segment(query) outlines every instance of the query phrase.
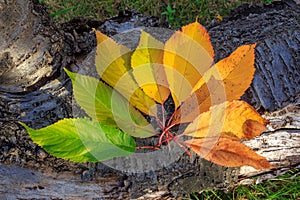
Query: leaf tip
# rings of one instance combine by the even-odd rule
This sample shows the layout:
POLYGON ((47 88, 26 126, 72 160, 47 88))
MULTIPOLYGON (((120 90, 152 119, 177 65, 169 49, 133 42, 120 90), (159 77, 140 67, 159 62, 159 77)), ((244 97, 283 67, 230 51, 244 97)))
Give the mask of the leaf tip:
POLYGON ((31 129, 31 128, 24 123, 19 121, 18 123, 26 129, 27 131, 31 129))
POLYGON ((104 41, 108 39, 112 39, 111 38, 99 31, 95 29, 96 38, 97 42, 98 45, 102 43, 104 41))
POLYGON ((247 139, 251 139, 261 134, 266 128, 266 124, 270 121, 264 120, 266 119, 261 118, 261 121, 254 120, 252 119, 248 119, 243 123, 242 128, 244 134, 244 138, 247 139))
POLYGON ((65 73, 67 74, 72 81, 76 78, 76 73, 72 72, 69 70, 65 68, 64 69, 65 73))

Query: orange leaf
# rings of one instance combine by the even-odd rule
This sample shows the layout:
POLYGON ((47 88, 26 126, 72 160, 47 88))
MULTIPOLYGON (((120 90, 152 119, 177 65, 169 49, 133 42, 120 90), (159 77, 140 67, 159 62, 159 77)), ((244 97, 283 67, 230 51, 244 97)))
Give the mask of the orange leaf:
POLYGON ((192 90, 196 84, 202 76, 209 68, 213 62, 213 48, 211 44, 209 36, 204 27, 197 22, 195 22, 183 27, 182 31, 178 31, 173 34, 170 39, 166 42, 164 50, 164 58, 163 62, 166 67, 166 72, 172 96, 174 100, 176 108, 191 94, 192 90))
POLYGON ((269 122, 261 117, 259 113, 255 109, 245 102, 241 101, 233 101, 231 102, 227 102, 211 107, 210 110, 201 114, 187 127, 185 131, 185 135, 196 137, 208 137, 217 136, 233 138, 244 139, 250 139, 261 134, 265 129, 265 125, 269 122))
POLYGON ((201 87, 206 82, 212 78, 210 77, 214 77, 214 79, 223 81, 226 92, 227 97, 227 101, 234 100, 240 98, 249 87, 252 81, 254 74, 255 70, 254 65, 255 56, 254 51, 256 44, 250 45, 243 45, 239 47, 229 56, 216 63, 215 65, 206 72, 203 78, 204 80, 200 80, 195 87, 194 90, 195 91, 201 87))
POLYGON ((199 23, 197 22, 195 22, 188 25, 182 27, 182 32, 186 35, 190 37, 194 40, 206 50, 213 59, 214 57, 214 52, 213 47, 211 43, 209 34, 208 33, 204 27, 199 23))
POLYGON ((185 100, 180 107, 180 108, 175 111, 174 116, 172 122, 172 124, 176 124, 192 122, 193 120, 203 112, 207 111, 210 108, 211 104, 210 100, 211 94, 207 84, 203 84, 199 89, 185 100))
POLYGON ((152 115, 156 115, 156 103, 144 93, 136 82, 132 77, 130 62, 132 51, 126 47, 122 45, 117 43, 113 40, 107 36, 96 30, 97 44, 97 53, 95 59, 95 63, 97 71, 101 78, 108 84, 115 89, 120 93, 135 107, 141 111, 146 114, 152 115))
POLYGON ((223 166, 232 167, 246 166, 251 166, 259 170, 264 169, 274 168, 266 159, 265 157, 259 155, 255 152, 249 147, 237 141, 226 138, 220 137, 221 138, 215 137, 211 137, 207 138, 202 138, 185 141, 185 144, 192 150, 201 157, 212 162, 223 166))
POLYGON ((210 106, 215 105, 222 103, 226 101, 236 100, 240 98, 249 87, 252 81, 255 72, 254 63, 255 54, 254 53, 255 44, 251 45, 245 45, 241 46, 234 51, 231 55, 225 58, 217 63, 205 73, 203 77, 201 78, 193 89, 194 93, 185 100, 181 106, 176 112, 173 122, 174 123, 192 122, 199 114, 208 110, 210 106))

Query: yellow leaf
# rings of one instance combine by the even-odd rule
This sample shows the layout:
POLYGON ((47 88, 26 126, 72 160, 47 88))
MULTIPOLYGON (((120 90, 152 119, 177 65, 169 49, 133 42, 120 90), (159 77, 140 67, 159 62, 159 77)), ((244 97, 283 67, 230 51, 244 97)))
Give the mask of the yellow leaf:
POLYGON ((245 102, 241 101, 233 101, 231 102, 227 102, 211 107, 210 110, 201 114, 187 127, 185 131, 185 135, 196 137, 212 137, 217 136, 226 137, 234 139, 250 139, 261 134, 265 129, 268 121, 261 117, 255 109, 245 102))
POLYGON ((254 52, 255 44, 251 45, 244 45, 239 47, 229 56, 220 61, 210 68, 198 82, 193 89, 194 93, 185 100, 181 106, 176 112, 173 123, 181 123, 190 122, 194 120, 199 114, 208 110, 210 106, 219 104, 226 101, 230 101, 239 99, 249 87, 252 81, 254 74, 255 70, 254 63, 255 56, 254 52))
POLYGON ((192 150, 201 157, 212 162, 223 166, 232 167, 246 166, 251 166, 259 170, 264 169, 274 168, 264 157, 257 154, 249 147, 237 141, 226 138, 220 137, 221 138, 215 137, 211 137, 207 138, 201 138, 185 141, 185 144, 192 150))
POLYGON ((204 27, 203 27, 197 22, 182 27, 182 31, 178 31, 173 34, 170 39, 166 42, 164 50, 164 58, 163 62, 166 68, 166 72, 172 96, 175 103, 176 108, 191 94, 192 90, 196 84, 211 65, 213 61, 213 48, 210 41, 209 36, 204 27))
POLYGON ((223 17, 222 16, 218 14, 218 15, 215 17, 221 21, 223 20, 223 17))
POLYGON ((139 85, 146 94, 157 102, 161 104, 167 99, 170 93, 166 76, 163 64, 163 52, 164 44, 155 39, 149 34, 143 31, 141 31, 140 41, 138 46, 134 52, 131 58, 131 66, 133 69, 133 74, 135 79, 139 85))
POLYGON ((97 71, 101 78, 108 84, 115 89, 120 93, 135 107, 144 113, 150 115, 156 115, 156 103, 149 97, 144 93, 136 82, 132 77, 130 62, 132 51, 126 47, 117 43, 113 40, 107 36, 96 30, 97 44, 98 42, 95 62, 97 71))

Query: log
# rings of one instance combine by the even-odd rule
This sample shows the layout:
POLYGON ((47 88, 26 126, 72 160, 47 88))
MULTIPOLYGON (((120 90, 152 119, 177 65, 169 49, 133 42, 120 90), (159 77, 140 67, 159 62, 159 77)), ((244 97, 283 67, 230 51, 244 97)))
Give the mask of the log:
MULTIPOLYGON (((77 19, 65 24, 54 23, 49 17, 44 7, 35 1, 19 1, 0 1, 0 26, 7 27, 1 30, 0 35, 4 42, 0 44, 0 127, 0 141, 1 145, 0 156, 0 199, 30 198, 43 199, 122 199, 134 198, 147 199, 168 199, 183 196, 209 188, 225 188, 230 184, 237 184, 239 177, 250 177, 254 174, 266 173, 245 167, 239 168, 227 168, 216 165, 195 156, 189 157, 181 153, 169 155, 171 160, 151 160, 157 168, 149 171, 146 165, 130 158, 118 162, 125 164, 136 161, 136 166, 144 173, 134 173, 130 171, 120 171, 110 167, 113 163, 75 163, 52 157, 32 142, 25 131, 17 122, 22 121, 34 128, 41 128, 63 118, 80 116, 84 114, 79 107, 72 103, 72 95, 71 82, 63 72, 63 67, 91 75, 97 76, 92 63, 93 57, 90 53, 96 45, 95 37, 91 28, 95 27, 103 32, 111 35, 124 31, 122 24, 133 23, 128 28, 137 28, 141 19, 146 23, 142 26, 165 26, 156 19, 131 12, 124 12, 119 16, 102 23, 94 20, 77 19), (16 9, 20 12, 10 12, 16 9)), ((246 4, 236 10, 221 22, 213 21, 208 27, 216 53, 216 61, 228 56, 238 46, 248 43, 257 43, 255 65, 257 69, 253 83, 243 98, 271 121, 267 131, 259 137, 245 143, 264 156, 280 169, 294 167, 300 164, 299 140, 300 108, 299 99, 300 91, 299 48, 300 44, 299 5, 292 1, 283 1, 261 7, 246 4)), ((138 42, 138 37, 124 34, 118 40, 129 45, 138 42)), ((157 34, 158 39, 165 40, 167 36, 161 37, 157 34)))
MULTIPOLYGON (((300 117, 300 104, 298 103, 296 104, 287 106, 282 109, 272 112, 265 113, 264 118, 268 119, 271 123, 267 126, 267 130, 261 135, 252 140, 244 141, 244 145, 245 144, 255 150, 258 154, 262 155, 272 162, 272 164, 277 166, 278 170, 277 175, 281 174, 280 169, 289 166, 295 166, 299 165, 300 161, 300 137, 300 125, 299 121, 300 117)), ((255 176, 259 174, 264 173, 264 171, 255 170, 254 168, 245 166, 240 168, 239 175, 241 177, 250 177, 255 176)))

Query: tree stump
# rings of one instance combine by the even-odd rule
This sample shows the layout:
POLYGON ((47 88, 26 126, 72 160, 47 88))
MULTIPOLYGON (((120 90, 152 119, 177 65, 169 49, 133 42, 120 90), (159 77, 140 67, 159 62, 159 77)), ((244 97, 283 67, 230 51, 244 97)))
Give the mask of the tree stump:
MULTIPOLYGON (((0 35, 3 41, 0 45, 0 139, 1 146, 0 155, 0 199, 32 198, 41 199, 118 199, 122 198, 159 199, 183 196, 209 188, 225 188, 230 184, 236 184, 239 177, 250 177, 256 174, 265 173, 265 171, 256 171, 249 167, 229 168, 218 166, 195 156, 189 157, 183 154, 172 163, 159 169, 142 173, 125 173, 108 167, 102 163, 75 163, 52 157, 31 141, 26 132, 17 122, 22 121, 34 128, 41 128, 64 118, 73 117, 75 108, 80 116, 80 109, 73 106, 71 82, 63 71, 63 67, 97 76, 92 66, 93 58, 90 54, 96 44, 95 36, 91 28, 97 28, 107 34, 111 35, 124 31, 124 27, 130 28, 165 26, 158 19, 127 11, 114 18, 104 22, 93 20, 78 19, 64 24, 53 23, 44 7, 33 0, 0 1, 0 35)), ((241 44, 257 43, 255 65, 257 70, 252 84, 242 98, 253 106, 271 122, 266 133, 245 143, 262 155, 278 168, 267 173, 271 173, 299 165, 300 161, 300 98, 300 51, 300 26, 299 22, 300 6, 292 1, 276 2, 262 7, 246 4, 233 11, 231 15, 222 21, 214 21, 207 27, 215 49, 217 61, 227 56, 241 44)), ((128 34, 129 43, 138 41, 138 37, 134 38, 128 34)), ((167 35, 158 36, 158 39, 165 40, 167 35)), ((159 165, 160 160, 152 160, 159 165)))

